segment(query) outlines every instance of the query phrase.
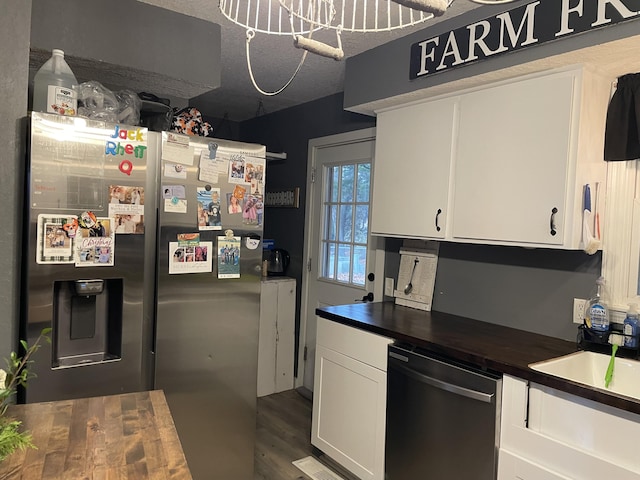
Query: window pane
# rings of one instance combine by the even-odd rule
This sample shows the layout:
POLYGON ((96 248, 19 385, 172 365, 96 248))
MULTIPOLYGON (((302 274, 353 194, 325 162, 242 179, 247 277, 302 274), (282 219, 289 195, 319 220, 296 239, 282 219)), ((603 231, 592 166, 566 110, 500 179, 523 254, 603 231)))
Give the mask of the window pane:
POLYGON ((353 273, 353 278, 352 283, 358 285, 365 285, 366 273, 367 249, 363 246, 354 246, 353 273))
POLYGON ((339 182, 339 167, 330 167, 328 176, 330 184, 330 202, 338 202, 339 182))
POLYGON ((337 280, 343 282, 349 282, 350 277, 351 257, 351 246, 342 244, 338 248, 338 261, 337 280))
POLYGON ((336 234, 337 212, 337 205, 331 205, 327 207, 327 228, 326 232, 325 239, 332 240, 336 240, 336 234))
POLYGON ((324 246, 323 251, 324 249, 324 260, 323 264, 322 277, 331 279, 335 279, 335 244, 323 242, 324 246))
POLYGON ((368 215, 369 209, 368 205, 357 205, 356 208, 355 219, 355 223, 354 242, 357 243, 366 244, 368 236, 368 215))
POLYGON ((359 202, 369 202, 370 188, 370 171, 371 167, 369 163, 365 164, 358 164, 358 170, 356 201, 359 202))
POLYGON ((371 182, 371 164, 362 163, 346 165, 334 165, 325 169, 324 228, 320 241, 323 257, 321 261, 322 277, 327 279, 357 286, 364 286, 366 282, 368 230, 368 220, 371 182))
POLYGON ((341 195, 340 202, 352 202, 354 197, 353 195, 354 189, 354 177, 355 165, 342 165, 341 191, 341 195))
POLYGON ((340 221, 339 242, 351 242, 352 240, 353 209, 352 205, 340 205, 340 221))

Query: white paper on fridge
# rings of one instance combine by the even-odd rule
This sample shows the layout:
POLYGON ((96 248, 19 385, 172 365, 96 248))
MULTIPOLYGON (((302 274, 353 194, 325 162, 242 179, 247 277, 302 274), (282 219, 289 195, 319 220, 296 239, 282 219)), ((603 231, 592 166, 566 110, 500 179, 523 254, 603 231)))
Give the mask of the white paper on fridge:
POLYGON ((218 243, 217 247, 218 261, 218 278, 223 279, 240 278, 240 257, 241 237, 231 235, 217 236, 218 243))
POLYGON ((183 214, 187 213, 187 208, 188 204, 186 199, 181 199, 174 197, 170 199, 166 198, 164 200, 164 212, 171 213, 179 213, 183 214))
POLYGON ((207 273, 212 271, 213 242, 201 242, 197 245, 183 245, 179 242, 169 242, 169 274, 207 273))
POLYGON ((168 162, 164 164, 164 176, 166 177, 180 179, 187 179, 187 172, 186 168, 182 164, 176 163, 170 163, 168 162))
POLYGON ((39 264, 63 264, 74 263, 74 243, 78 228, 75 215, 53 215, 38 214, 37 238, 36 261, 39 264), (76 228, 70 228, 73 222, 76 228))
POLYGON ((112 223, 114 219, 103 217, 97 217, 96 224, 89 228, 81 228, 77 235, 75 245, 75 267, 101 266, 114 266, 115 245, 115 229, 112 223))
POLYGON ((198 173, 198 179, 202 182, 214 183, 218 183, 219 175, 219 163, 221 163, 221 160, 217 158, 210 158, 208 151, 204 150, 200 152, 200 169, 198 173))
POLYGON ((162 132, 162 159, 170 162, 192 166, 194 162, 194 150, 189 143, 189 136, 171 132, 162 132))

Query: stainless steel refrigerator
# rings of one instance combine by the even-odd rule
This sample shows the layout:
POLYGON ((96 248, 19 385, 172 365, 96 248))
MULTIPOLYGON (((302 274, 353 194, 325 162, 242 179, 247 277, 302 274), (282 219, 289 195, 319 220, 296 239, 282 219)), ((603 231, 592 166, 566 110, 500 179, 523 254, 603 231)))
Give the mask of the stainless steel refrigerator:
POLYGON ((253 479, 256 385, 262 245, 263 197, 266 165, 265 146, 163 132, 151 132, 144 128, 33 112, 30 119, 29 154, 27 172, 22 331, 23 338, 33 342, 43 327, 52 327, 52 343, 39 349, 32 369, 37 375, 23 394, 26 403, 158 389, 165 392, 194 479, 253 479))

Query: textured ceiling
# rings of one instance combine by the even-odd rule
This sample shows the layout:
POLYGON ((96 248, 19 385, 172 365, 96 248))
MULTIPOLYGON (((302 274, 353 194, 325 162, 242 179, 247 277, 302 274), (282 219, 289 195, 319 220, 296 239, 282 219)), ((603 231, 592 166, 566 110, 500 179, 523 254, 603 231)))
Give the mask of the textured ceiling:
MULTIPOLYGON (((266 96, 257 92, 251 83, 247 67, 245 30, 226 19, 218 8, 218 0, 137 0, 139 1, 215 23, 221 26, 222 43, 221 62, 221 87, 192 99, 190 103, 206 114, 221 118, 226 115, 233 121, 241 121, 334 94, 343 91, 345 63, 309 54, 300 71, 289 87, 276 96, 266 96)), ((539 70, 575 63, 588 64, 613 77, 633 71, 640 71, 640 35, 629 38, 552 57, 475 77, 447 83, 430 89, 407 94, 400 103, 417 99, 423 96, 446 93, 539 70)), ((263 90, 270 91, 277 90, 288 81, 300 61, 302 51, 293 47, 292 40, 289 36, 257 34, 251 44, 251 62, 257 83, 263 90)), ((342 40, 345 57, 353 56, 395 39, 482 6, 469 0, 455 0, 444 15, 415 26, 394 32, 359 34, 342 33, 342 40)), ((396 98, 378 101, 374 104, 361 106, 358 111, 369 114, 375 110, 401 101, 396 98)), ((334 38, 325 40, 329 43, 336 43, 334 38)), ((201 53, 206 56, 206 48, 201 53)))
MULTIPOLYGON (((222 32, 221 87, 191 100, 191 104, 206 113, 220 118, 227 114, 230 121, 240 121, 256 117, 261 99, 263 108, 260 113, 270 113, 343 91, 345 62, 308 54, 304 64, 293 82, 281 93, 275 96, 264 96, 257 92, 250 81, 246 58, 246 39, 245 30, 226 19, 218 8, 218 0, 191 0, 187 2, 178 0, 138 0, 146 3, 219 24, 222 32)), ((251 62, 257 84, 265 91, 275 91, 287 82, 295 70, 303 52, 294 48, 291 37, 257 34, 251 43, 251 62)), ((356 34, 342 33, 342 41, 346 58, 370 49, 399 37, 424 28, 479 6, 468 0, 456 0, 444 15, 430 20, 422 24, 395 32, 356 34)), ((201 53, 206 56, 206 48, 201 53)))

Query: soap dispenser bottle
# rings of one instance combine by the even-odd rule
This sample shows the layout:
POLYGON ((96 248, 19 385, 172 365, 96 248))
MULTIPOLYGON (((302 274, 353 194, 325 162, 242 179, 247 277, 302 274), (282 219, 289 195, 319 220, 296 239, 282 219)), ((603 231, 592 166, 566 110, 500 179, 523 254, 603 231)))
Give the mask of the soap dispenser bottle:
POLYGON ((624 346, 630 348, 637 348, 638 344, 639 324, 637 306, 635 303, 630 304, 623 323, 624 342, 624 346))
POLYGON ((609 319, 609 311, 606 303, 605 294, 605 280, 602 276, 597 279, 594 291, 589 301, 586 314, 587 318, 587 325, 590 325, 592 330, 600 332, 607 332, 610 326, 609 319))

